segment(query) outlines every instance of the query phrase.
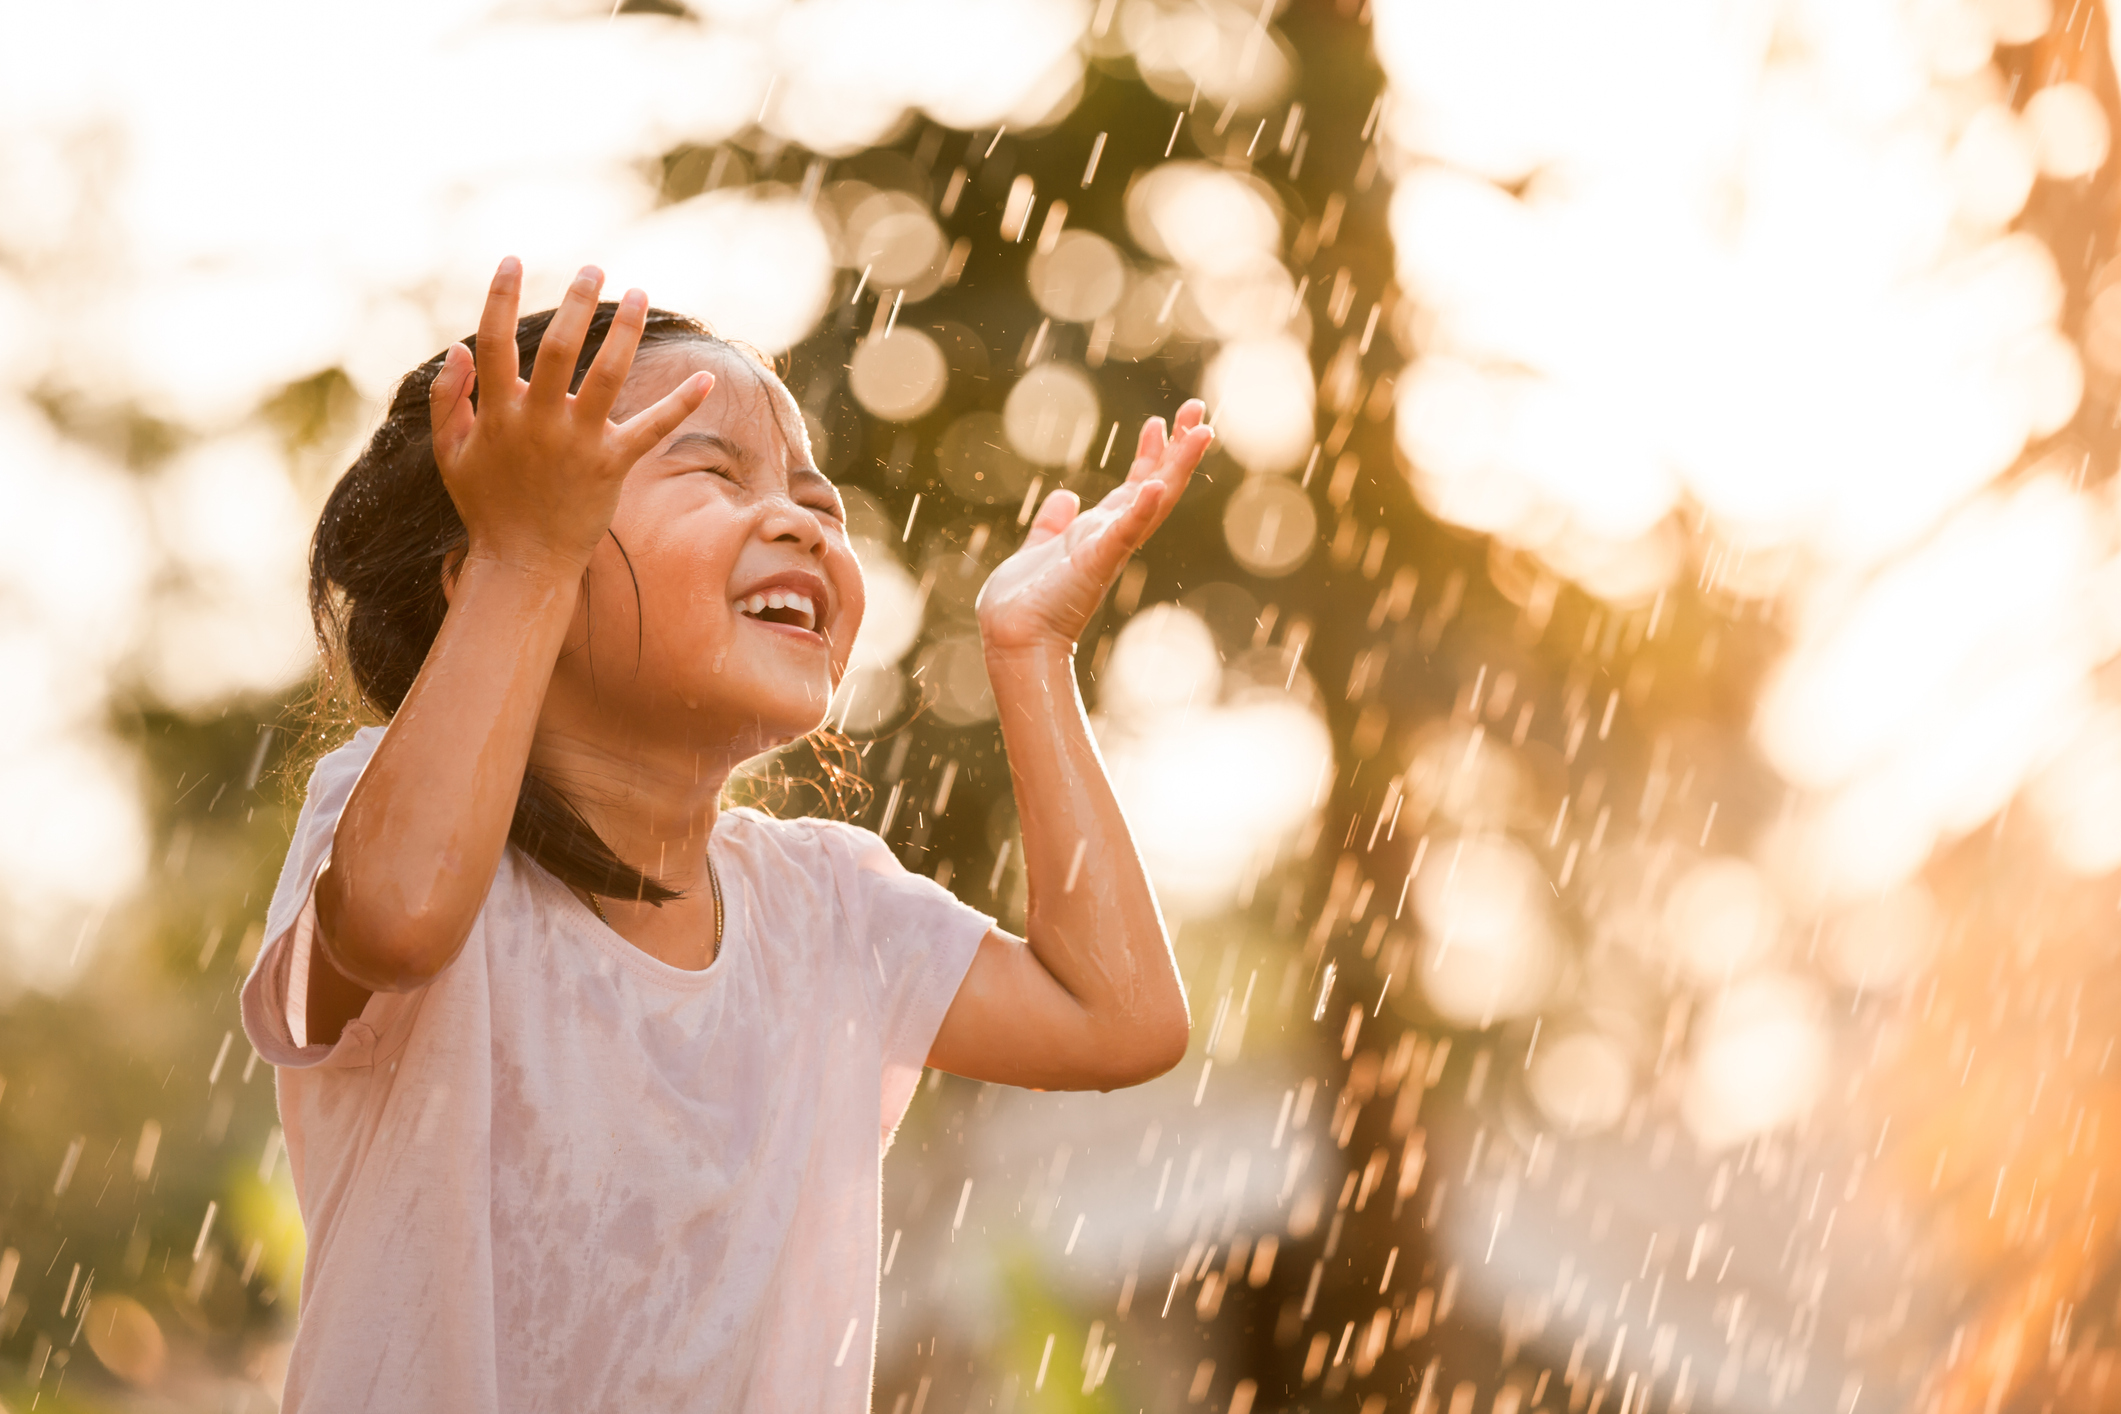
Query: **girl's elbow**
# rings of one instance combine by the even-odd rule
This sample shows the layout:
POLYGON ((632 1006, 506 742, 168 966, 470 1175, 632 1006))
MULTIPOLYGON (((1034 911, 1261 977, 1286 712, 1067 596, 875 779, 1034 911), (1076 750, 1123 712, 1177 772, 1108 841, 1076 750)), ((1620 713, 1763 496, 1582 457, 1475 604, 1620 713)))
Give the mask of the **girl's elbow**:
POLYGON ((1131 1087, 1153 1080, 1174 1070, 1185 1059, 1190 1039, 1190 1027, 1182 1015, 1174 1022, 1165 1022, 1138 1034, 1129 1045, 1111 1049, 1105 1075, 1098 1089, 1105 1090, 1131 1087))
POLYGON ((336 860, 326 864, 315 883, 316 946, 342 977, 373 992, 406 992, 429 984, 454 960, 468 937, 475 912, 467 913, 459 902, 444 896, 359 886, 343 874, 336 860))
POLYGON ((407 992, 429 984, 445 969, 462 947, 463 937, 452 937, 434 921, 416 918, 380 919, 342 916, 328 921, 320 908, 316 943, 325 958, 340 975, 372 992, 407 992))
POLYGON ((1163 1075, 1176 1068, 1186 1056, 1190 1041, 1190 1025, 1183 1016, 1176 1021, 1163 1027, 1149 1058, 1150 1072, 1143 1079, 1148 1079, 1163 1075))
POLYGON ((387 951, 370 970, 373 981, 367 984, 371 990, 396 993, 415 991, 433 982, 454 958, 455 950, 416 948, 403 948, 387 951))

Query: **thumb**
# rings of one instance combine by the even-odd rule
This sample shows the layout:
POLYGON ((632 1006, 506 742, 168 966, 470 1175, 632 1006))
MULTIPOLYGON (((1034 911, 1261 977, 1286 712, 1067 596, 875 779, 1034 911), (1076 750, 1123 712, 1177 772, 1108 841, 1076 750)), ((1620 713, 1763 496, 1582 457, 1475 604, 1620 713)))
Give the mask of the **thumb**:
POLYGON ((460 343, 452 343, 445 352, 442 370, 437 373, 429 389, 431 435, 438 458, 455 451, 469 433, 474 416, 469 395, 475 378, 475 364, 470 352, 460 343))
POLYGON ((1062 533, 1076 518, 1081 504, 1075 492, 1063 489, 1054 491, 1041 505, 1030 527, 1026 542, 1027 546, 1037 545, 1062 533))

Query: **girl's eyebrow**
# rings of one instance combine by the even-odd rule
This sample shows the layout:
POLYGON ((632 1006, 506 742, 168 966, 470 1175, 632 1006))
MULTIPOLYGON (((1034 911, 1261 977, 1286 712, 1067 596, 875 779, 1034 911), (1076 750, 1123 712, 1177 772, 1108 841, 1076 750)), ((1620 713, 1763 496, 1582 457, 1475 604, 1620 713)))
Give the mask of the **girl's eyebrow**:
POLYGON ((710 432, 691 432, 678 437, 664 450, 664 455, 672 455, 697 448, 714 451, 739 462, 749 462, 749 456, 741 445, 719 434, 710 432))

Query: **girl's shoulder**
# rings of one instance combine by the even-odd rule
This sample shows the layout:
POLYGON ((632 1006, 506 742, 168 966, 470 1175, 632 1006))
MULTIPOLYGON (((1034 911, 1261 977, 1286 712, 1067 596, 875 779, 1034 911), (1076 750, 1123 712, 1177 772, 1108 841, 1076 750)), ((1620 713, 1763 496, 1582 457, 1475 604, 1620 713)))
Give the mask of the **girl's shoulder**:
POLYGON ((723 860, 767 886, 805 884, 816 894, 837 894, 847 908, 858 912, 879 886, 892 887, 910 878, 890 848, 874 830, 844 821, 815 817, 777 818, 747 806, 725 809, 716 837, 723 860))
POLYGON ((834 872, 855 866, 872 848, 884 848, 882 840, 870 830, 841 821, 815 817, 775 817, 748 805, 725 808, 717 835, 730 848, 744 853, 779 859, 806 872, 834 872))
POLYGON ((349 739, 318 757, 310 769, 301 804, 297 835, 306 827, 333 827, 355 784, 383 738, 384 727, 368 726, 360 729, 349 739))
POLYGON ((882 891, 955 906, 955 899, 931 879, 908 870, 885 840, 871 829, 844 821, 815 817, 778 818, 749 807, 726 808, 716 834, 719 848, 740 867, 760 877, 778 876, 777 883, 799 876, 836 890, 852 903, 856 899, 872 900, 882 891))
POLYGON ((385 726, 369 725, 359 729, 349 738, 319 756, 311 767, 308 789, 313 796, 322 786, 341 780, 349 781, 357 776, 373 756, 385 733, 385 726))

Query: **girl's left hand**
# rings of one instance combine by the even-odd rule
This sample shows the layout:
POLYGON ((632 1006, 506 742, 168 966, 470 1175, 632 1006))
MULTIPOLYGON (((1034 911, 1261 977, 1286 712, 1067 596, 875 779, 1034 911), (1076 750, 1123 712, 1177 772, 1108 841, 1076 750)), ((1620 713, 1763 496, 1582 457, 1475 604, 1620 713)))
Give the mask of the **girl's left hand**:
POLYGON ((1204 421, 1205 405, 1197 399, 1185 402, 1175 415, 1173 435, 1167 438, 1162 418, 1152 418, 1144 425, 1127 479, 1090 510, 1081 510, 1075 493, 1061 489, 1048 496, 1035 516, 1025 543, 990 575, 978 596, 977 611, 985 651, 993 655, 1052 647, 1072 650, 1097 605, 1133 551, 1146 541, 1174 506, 1214 435, 1204 421))

